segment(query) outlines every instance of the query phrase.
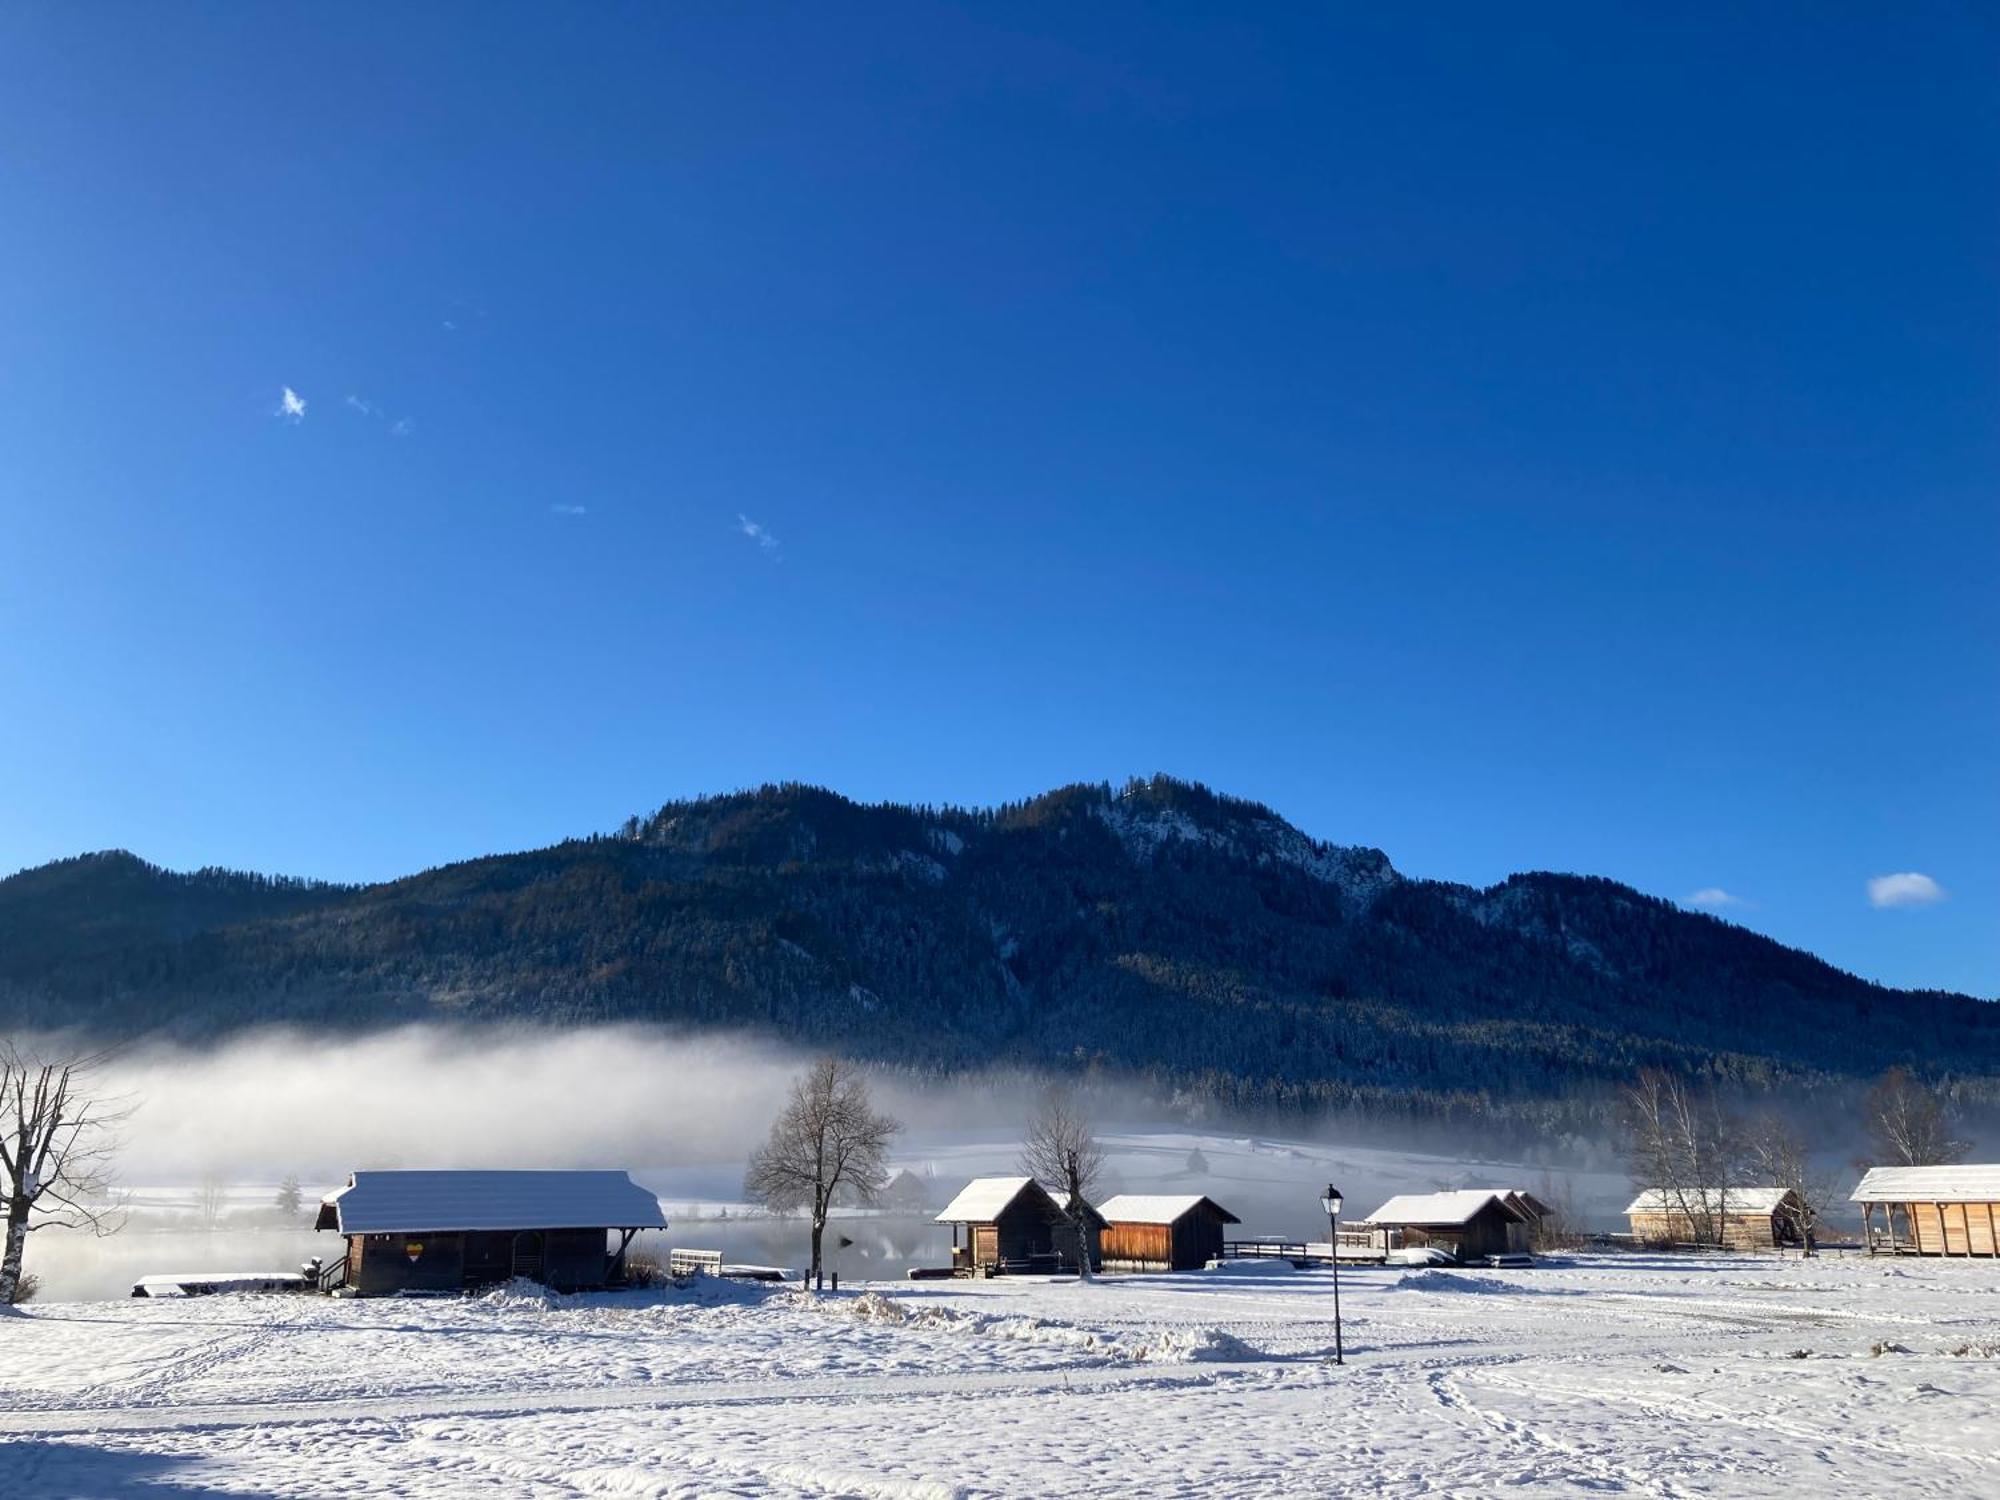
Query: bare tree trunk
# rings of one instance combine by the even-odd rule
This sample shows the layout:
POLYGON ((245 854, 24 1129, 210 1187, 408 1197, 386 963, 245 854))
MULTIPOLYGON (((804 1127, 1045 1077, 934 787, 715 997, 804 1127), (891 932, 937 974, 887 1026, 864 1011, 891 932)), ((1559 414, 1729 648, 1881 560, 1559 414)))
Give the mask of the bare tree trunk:
POLYGON ((9 1199, 6 1225, 4 1257, 0 1259, 0 1308, 12 1306, 15 1302, 22 1271, 26 1238, 28 1230, 30 1202, 26 1197, 14 1193, 9 1199))

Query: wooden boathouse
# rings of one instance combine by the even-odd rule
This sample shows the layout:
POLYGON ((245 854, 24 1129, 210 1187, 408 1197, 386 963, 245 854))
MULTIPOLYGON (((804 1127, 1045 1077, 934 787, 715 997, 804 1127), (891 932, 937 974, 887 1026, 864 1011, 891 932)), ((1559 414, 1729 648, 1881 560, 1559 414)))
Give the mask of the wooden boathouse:
POLYGON ((1980 1257, 2000 1256, 2000 1163, 1905 1167, 1876 1167, 1867 1172, 1849 1199, 1861 1206, 1865 1241, 1873 1253, 1880 1250, 1898 1254, 1980 1257), (1881 1225, 1875 1222, 1876 1209, 1881 1209, 1881 1225))
POLYGON ((1032 1177, 979 1177, 969 1182, 933 1221, 953 1228, 952 1268, 959 1273, 986 1276, 1011 1272, 1051 1273, 1076 1272, 1079 1263, 1069 1220, 1060 1203, 1032 1177))
POLYGON ((1464 1189, 1423 1194, 1406 1194, 1393 1197, 1362 1221, 1365 1226, 1381 1235, 1385 1251, 1392 1234, 1399 1236, 1399 1247, 1429 1247, 1444 1251, 1461 1261, 1492 1255, 1527 1253, 1534 1214, 1517 1199, 1517 1189, 1464 1189))
POLYGON ((1159 1271, 1198 1269, 1224 1256, 1224 1227, 1242 1221, 1204 1195, 1118 1195, 1098 1207, 1105 1224, 1100 1237, 1102 1263, 1106 1270, 1159 1271))
POLYGON ((1795 1190, 1771 1186, 1737 1186, 1669 1190, 1653 1188, 1641 1192, 1625 1210, 1635 1239, 1643 1244, 1716 1246, 1732 1249, 1765 1249, 1802 1244, 1803 1206, 1795 1190))
POLYGON ((455 1292, 520 1276, 565 1291, 600 1288, 624 1282, 626 1251, 637 1230, 666 1228, 659 1201, 622 1171, 372 1170, 352 1173, 349 1183, 323 1199, 315 1227, 340 1233, 347 1241, 344 1256, 323 1268, 318 1278, 321 1289, 354 1296, 455 1292))

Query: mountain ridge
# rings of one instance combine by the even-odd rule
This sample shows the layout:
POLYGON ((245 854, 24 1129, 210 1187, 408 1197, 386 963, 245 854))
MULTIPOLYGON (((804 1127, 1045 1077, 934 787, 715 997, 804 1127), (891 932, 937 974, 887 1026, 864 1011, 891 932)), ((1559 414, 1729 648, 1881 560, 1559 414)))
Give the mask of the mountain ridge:
POLYGON ((1646 1062, 1689 1068, 1737 1087, 1835 1089, 1897 1062, 1952 1079, 1969 1100, 1991 1100, 2000 1077, 2000 1007, 1970 996, 1881 987, 1721 918, 1685 910, 1602 877, 1524 871, 1483 889, 1403 875, 1380 850, 1312 839, 1269 808, 1163 776, 1124 785, 1077 784, 988 810, 861 802, 795 783, 671 803, 614 831, 519 853, 478 856, 385 882, 348 886, 210 870, 177 876, 121 852, 82 856, 0 879, 0 1026, 74 1026, 115 1035, 208 1035, 271 1022, 338 1027, 430 1020, 572 1024, 622 1020, 739 1029, 946 1075, 1002 1062, 1131 1076, 1178 1097, 1260 1107, 1386 1106, 1415 1112, 1519 1115, 1569 1095, 1601 1095, 1646 1062))

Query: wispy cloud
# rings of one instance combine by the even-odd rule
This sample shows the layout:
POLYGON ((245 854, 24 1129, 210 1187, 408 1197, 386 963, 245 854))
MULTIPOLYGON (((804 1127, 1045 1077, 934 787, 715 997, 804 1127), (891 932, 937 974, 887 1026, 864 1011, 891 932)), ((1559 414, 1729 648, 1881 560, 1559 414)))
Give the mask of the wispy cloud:
POLYGON ((1917 872, 1901 872, 1873 877, 1866 882, 1868 900, 1872 906, 1881 909, 1931 905, 1946 900, 1947 892, 1933 877, 1917 872))
MULTIPOLYGON (((344 398, 343 404, 349 409, 367 418, 378 420, 387 420, 387 414, 383 407, 375 402, 359 396, 350 394, 344 398)), ((400 438, 408 436, 416 428, 413 420, 406 417, 400 417, 388 422, 387 430, 390 436, 400 438)))
POLYGON ((767 527, 743 514, 739 513, 738 522, 741 533, 756 542, 759 547, 768 554, 776 556, 780 553, 780 543, 767 527))
POLYGON ((279 405, 274 414, 288 423, 296 424, 302 421, 306 413, 307 401, 288 385, 282 387, 279 405))
POLYGON ((1719 887, 1706 887, 1696 891, 1686 898, 1685 905, 1702 909, 1715 910, 1746 907, 1750 904, 1743 898, 1719 887))
POLYGON ((584 504, 568 503, 559 503, 548 506, 551 514, 566 516, 581 516, 587 513, 587 508, 584 504))

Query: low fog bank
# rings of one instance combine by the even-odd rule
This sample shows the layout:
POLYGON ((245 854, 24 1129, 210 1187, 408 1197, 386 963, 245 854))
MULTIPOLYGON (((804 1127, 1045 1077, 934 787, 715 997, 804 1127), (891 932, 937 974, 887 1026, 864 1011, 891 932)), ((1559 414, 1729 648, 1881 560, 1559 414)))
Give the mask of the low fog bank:
MULTIPOLYGON (((673 1226, 661 1242, 723 1250, 730 1258, 791 1266, 803 1259, 803 1224, 766 1217, 742 1201, 741 1172, 807 1057, 767 1043, 729 1036, 693 1037, 645 1027, 493 1030, 428 1025, 342 1038, 273 1030, 210 1047, 130 1046, 105 1064, 104 1088, 133 1102, 116 1173, 128 1209, 126 1229, 106 1240, 50 1229, 31 1239, 29 1262, 49 1300, 121 1296, 141 1274, 289 1268, 338 1244, 308 1227, 317 1200, 359 1167, 625 1167, 662 1198, 673 1226), (297 1178, 300 1208, 278 1207, 283 1179, 297 1178)), ((1554 1136, 1513 1148, 1472 1127, 1356 1119, 1226 1119, 1211 1105, 1178 1106, 1131 1086, 1092 1078, 1080 1090, 1109 1150, 1102 1192, 1206 1192, 1244 1219, 1241 1235, 1323 1236, 1316 1199, 1329 1180, 1340 1186, 1357 1218, 1394 1193, 1466 1186, 1555 1187, 1570 1196, 1583 1223, 1613 1228, 1628 1191, 1611 1141, 1554 1136)), ((848 1275, 888 1275, 949 1260, 950 1234, 930 1218, 969 1176, 1015 1172, 1019 1138, 1047 1080, 1018 1072, 939 1080, 885 1068, 871 1075, 878 1104, 905 1122, 894 1165, 911 1173, 893 1212, 849 1215, 838 1231, 853 1241, 837 1261, 848 1275)))

